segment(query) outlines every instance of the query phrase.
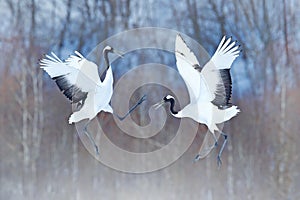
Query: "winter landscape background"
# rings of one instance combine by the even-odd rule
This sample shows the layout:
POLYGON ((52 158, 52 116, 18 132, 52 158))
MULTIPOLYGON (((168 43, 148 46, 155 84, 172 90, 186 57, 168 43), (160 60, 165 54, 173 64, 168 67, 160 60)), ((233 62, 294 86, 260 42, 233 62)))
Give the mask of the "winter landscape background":
MULTIPOLYGON (((178 199, 300 199, 300 161, 299 156, 300 148, 299 125, 300 71, 299 65, 300 57, 300 2, 295 0, 284 0, 276 1, 266 0, 228 1, 222 0, 208 1, 187 0, 177 1, 149 0, 145 1, 131 0, 50 0, 1 0, 0 5, 1 24, 0 31, 0 47, 1 51, 0 68, 0 135, 0 199, 178 199), (188 151, 178 160, 168 167, 151 173, 139 174, 122 173, 105 166, 93 158, 83 146, 73 125, 66 123, 72 108, 70 104, 61 93, 53 81, 38 67, 38 61, 45 53, 54 52, 63 59, 76 50, 86 55, 99 43, 109 37, 124 31, 142 27, 158 27, 172 29, 187 35, 200 43, 211 56, 223 35, 231 36, 240 43, 243 51, 233 64, 231 72, 233 81, 233 93, 232 102, 240 107, 242 111, 238 116, 225 124, 224 131, 229 134, 229 142, 222 155, 223 165, 219 170, 216 164, 216 150, 207 158, 196 163, 192 162, 203 140, 206 130, 205 126, 199 125, 198 134, 188 151)), ((139 64, 151 62, 164 63, 176 68, 174 56, 161 52, 148 50, 151 52, 131 52, 122 60, 112 63, 116 82, 124 72, 139 64)), ((109 133, 109 137, 123 148, 127 147, 134 151, 142 146, 153 145, 146 140, 141 142, 120 136, 111 115, 103 113, 97 115, 109 133)), ((173 132, 179 121, 168 115, 168 123, 155 139, 163 144, 174 137, 173 132)), ((131 116, 136 123, 142 125, 147 124, 149 106, 143 104, 131 116)), ((154 97, 161 98, 165 93, 159 86, 151 85, 142 90, 148 92, 149 102, 154 103, 154 97)), ((170 78, 171 83, 175 85, 188 104, 187 93, 183 82, 170 78)), ((131 103, 137 100, 132 96, 131 103)))

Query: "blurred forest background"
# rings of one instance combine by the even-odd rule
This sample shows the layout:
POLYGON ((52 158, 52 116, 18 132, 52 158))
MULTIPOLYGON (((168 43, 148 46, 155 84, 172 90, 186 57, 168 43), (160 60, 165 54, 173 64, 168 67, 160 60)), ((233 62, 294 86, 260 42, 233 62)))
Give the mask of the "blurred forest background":
MULTIPOLYGON (((299 102, 300 70, 299 66, 300 58, 300 0, 248 0, 244 1, 206 0, 201 1, 193 0, 174 1, 152 0, 143 1, 135 0, 50 0, 1 0, 0 5, 1 26, 0 31, 0 47, 1 51, 0 70, 0 135, 0 199, 170 199, 300 199, 300 165, 299 154, 300 150, 299 123, 300 107, 299 102), (242 46, 243 52, 233 65, 233 102, 240 107, 242 111, 239 116, 225 124, 225 132, 229 132, 229 142, 223 154, 223 166, 217 170, 215 150, 207 159, 194 163, 192 161, 204 137, 205 127, 200 126, 196 139, 186 153, 171 166, 155 172, 137 175, 118 172, 103 165, 93 158, 84 147, 79 139, 74 126, 68 125, 67 119, 71 111, 71 106, 48 76, 40 69, 37 63, 44 53, 55 51, 61 58, 65 58, 75 50, 85 55, 99 43, 108 37, 123 31, 135 28, 148 26, 169 28, 184 33, 199 42, 211 55, 224 34, 237 39, 242 46)), ((102 113, 97 116, 106 120, 105 126, 112 127, 111 117, 102 113)), ((138 112, 131 114, 134 119, 144 118, 142 110, 147 107, 142 105, 138 112)), ((130 140, 125 140, 122 145, 128 146, 132 145, 130 140)), ((114 70, 115 78, 119 77, 118 70, 114 70)), ((171 127, 179 121, 166 125, 171 127)), ((113 134, 113 138, 118 138, 118 134, 113 134)))

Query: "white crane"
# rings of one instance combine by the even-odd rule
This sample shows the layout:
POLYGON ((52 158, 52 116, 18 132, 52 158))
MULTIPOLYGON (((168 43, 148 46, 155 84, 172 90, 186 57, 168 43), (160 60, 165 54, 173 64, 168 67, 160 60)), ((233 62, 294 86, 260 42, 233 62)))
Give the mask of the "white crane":
MULTIPOLYGON (((102 111, 114 114, 113 110, 109 103, 110 103, 113 92, 113 76, 111 67, 109 63, 108 53, 114 53, 122 57, 121 54, 110 46, 106 46, 103 50, 103 55, 106 67, 106 76, 102 82, 98 74, 98 68, 96 64, 83 57, 79 52, 75 51, 76 55, 72 55, 64 61, 61 60, 51 51, 52 56, 46 55, 47 56, 40 61, 41 68, 45 70, 56 83, 65 96, 73 103, 77 103, 77 107, 79 110, 74 112, 69 118, 69 124, 78 122, 84 119, 88 119, 88 121, 85 125, 83 130, 93 145, 97 154, 99 154, 98 147, 88 131, 87 128, 92 119, 95 118, 98 113, 102 111)), ((121 120, 125 119, 132 111, 146 99, 146 94, 122 117, 116 116, 121 120)))
MULTIPOLYGON (((162 101, 154 105, 156 109, 165 103, 170 103, 170 111, 173 116, 179 118, 188 117, 202 124, 206 124, 209 130, 215 139, 215 147, 217 144, 217 139, 214 132, 217 131, 224 136, 224 142, 218 154, 218 164, 221 165, 221 155, 227 141, 227 135, 222 132, 216 125, 229 120, 241 111, 235 106, 228 102, 231 98, 232 84, 230 73, 230 69, 231 65, 240 52, 239 46, 236 45, 236 42, 231 42, 231 38, 227 39, 224 35, 216 51, 210 60, 205 64, 203 68, 200 65, 196 57, 186 44, 180 35, 178 34, 176 38, 175 51, 177 66, 179 72, 187 86, 188 91, 190 98, 190 103, 181 110, 177 111, 174 110, 175 98, 170 95, 165 96, 162 101)), ((200 151, 196 156, 195 161, 200 160, 200 151)))

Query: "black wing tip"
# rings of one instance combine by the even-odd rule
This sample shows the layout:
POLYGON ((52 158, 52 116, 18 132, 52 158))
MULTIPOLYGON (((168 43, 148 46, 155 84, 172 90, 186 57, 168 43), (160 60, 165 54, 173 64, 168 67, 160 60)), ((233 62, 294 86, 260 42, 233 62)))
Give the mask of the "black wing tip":
POLYGON ((229 101, 230 101, 232 94, 232 81, 230 71, 230 69, 219 69, 221 80, 222 80, 220 84, 219 82, 219 89, 216 90, 215 95, 215 99, 212 101, 211 101, 214 105, 218 106, 219 109, 222 108, 224 109, 230 105, 229 101))
POLYGON ((60 76, 52 77, 53 81, 54 79, 56 83, 61 92, 72 102, 70 103, 77 103, 82 100, 84 102, 87 97, 87 92, 80 91, 82 90, 75 85, 71 85, 73 84, 69 83, 65 76, 67 75, 62 75, 60 76))

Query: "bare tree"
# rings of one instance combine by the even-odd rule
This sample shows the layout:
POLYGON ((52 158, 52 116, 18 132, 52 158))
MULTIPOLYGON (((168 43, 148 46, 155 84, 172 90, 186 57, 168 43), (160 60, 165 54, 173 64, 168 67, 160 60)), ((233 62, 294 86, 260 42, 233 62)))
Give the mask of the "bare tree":
MULTIPOLYGON (((253 0, 228 2, 223 0, 211 1, 188 0, 175 2, 171 1, 105 0, 65 1, 5 0, 0 2, 0 13, 4 20, 0 28, 0 45, 3 55, 0 64, 0 104, 1 163, 0 168, 0 199, 34 199, 38 196, 42 199, 90 199, 94 197, 132 199, 140 198, 199 199, 199 196, 209 199, 229 198, 234 199, 246 198, 251 199, 296 199, 300 196, 297 191, 299 174, 298 137, 299 124, 296 119, 299 114, 298 98, 300 49, 298 44, 299 38, 299 2, 283 0, 279 2, 253 0), (196 143, 184 155, 172 165, 156 172, 138 175, 117 172, 101 164, 86 152, 73 127, 67 124, 70 105, 55 85, 39 68, 37 63, 42 54, 51 51, 59 52, 63 58, 74 50, 79 50, 85 55, 99 43, 108 37, 127 29, 146 26, 159 26, 174 29, 189 35, 200 43, 209 53, 213 53, 222 35, 233 36, 241 45, 243 52, 234 64, 232 76, 234 84, 233 97, 243 112, 227 126, 230 140, 223 156, 224 162, 220 170, 217 170, 214 154, 206 159, 196 163, 191 163, 202 140, 204 135, 198 134, 196 143)), ((114 124, 110 115, 104 113, 98 116, 104 128, 108 129, 113 139, 131 150, 157 149, 162 148, 171 140, 178 121, 168 121, 159 136, 141 142, 137 139, 121 139, 120 130, 114 124)), ((121 66, 131 67, 137 60, 144 63, 156 59, 160 62, 171 63, 175 69, 174 55, 165 56, 161 52, 148 56, 138 54, 134 60, 125 56, 121 66)), ((188 100, 183 86, 174 77, 161 73, 161 79, 166 78, 177 87, 179 94, 188 100)), ((134 120, 141 123, 147 123, 147 106, 142 106, 139 112, 131 114, 134 120)), ((164 90, 159 89, 150 94, 157 96, 164 95, 164 90)), ((117 78, 121 73, 117 65, 114 71, 117 78)), ((148 78, 154 75, 148 74, 140 74, 148 78)), ((161 116, 155 116, 156 120, 161 120, 161 116)), ((141 41, 149 39, 141 37, 141 41)), ((147 91, 145 86, 141 91, 147 91)), ((184 134, 189 134, 188 128, 184 134)))
POLYGON ((286 124, 287 114, 287 107, 286 109, 287 103, 287 86, 286 82, 287 76, 287 72, 290 68, 289 42, 288 39, 288 29, 287 14, 288 8, 285 0, 283 0, 283 28, 285 52, 285 64, 281 68, 281 79, 280 108, 280 129, 278 134, 279 146, 281 147, 279 151, 279 155, 277 163, 278 177, 279 195, 283 198, 291 198, 291 186, 292 182, 291 171, 291 161, 293 160, 291 154, 293 143, 290 139, 291 135, 285 131, 287 128, 286 124))

